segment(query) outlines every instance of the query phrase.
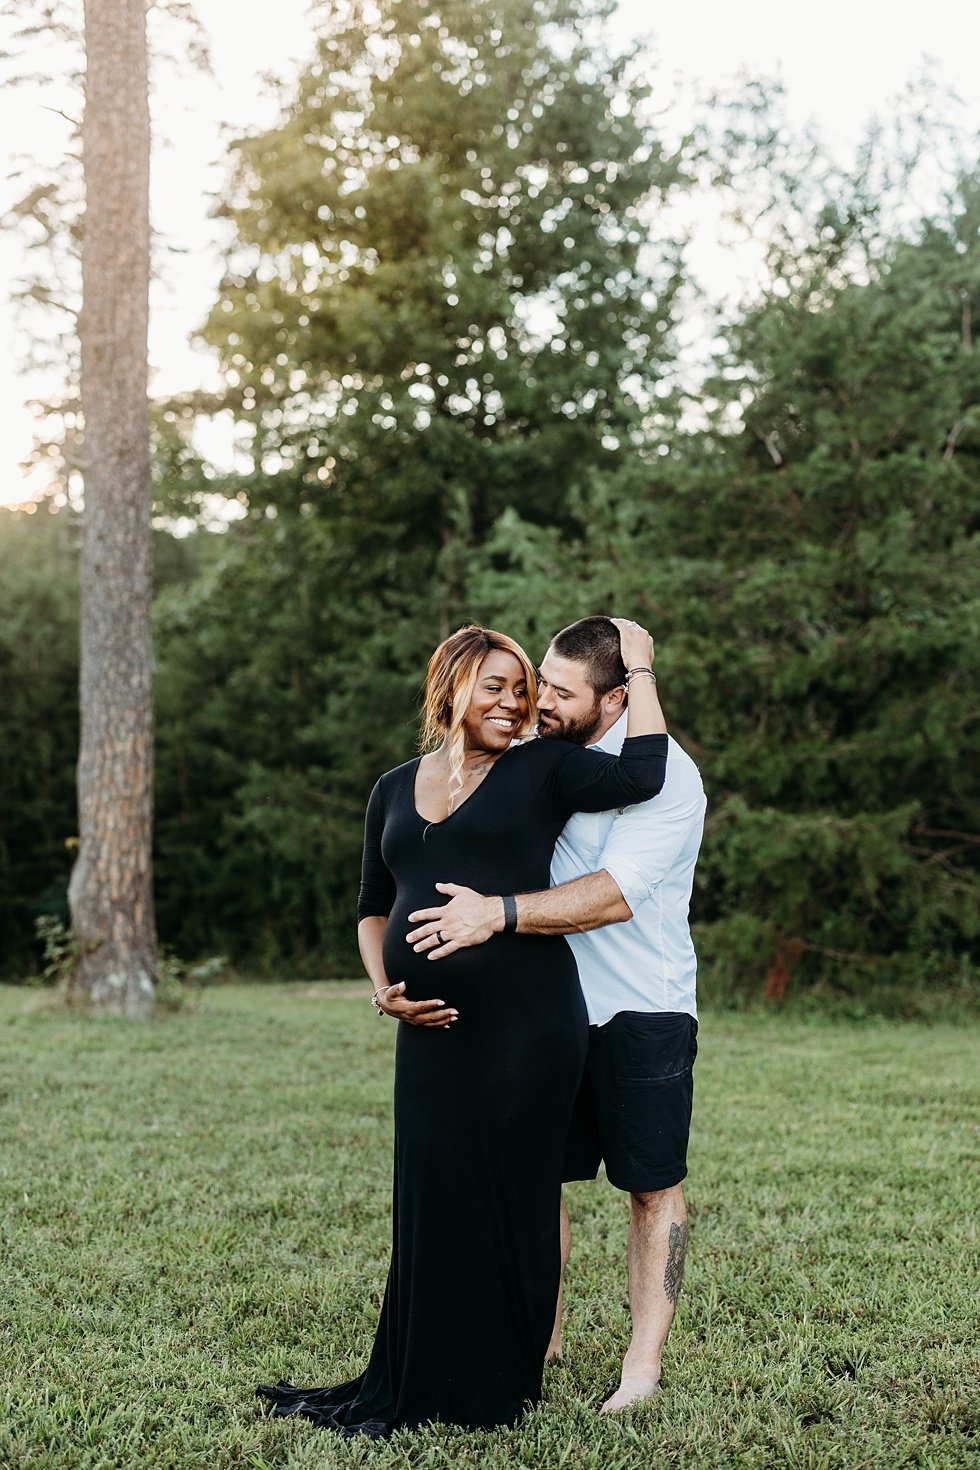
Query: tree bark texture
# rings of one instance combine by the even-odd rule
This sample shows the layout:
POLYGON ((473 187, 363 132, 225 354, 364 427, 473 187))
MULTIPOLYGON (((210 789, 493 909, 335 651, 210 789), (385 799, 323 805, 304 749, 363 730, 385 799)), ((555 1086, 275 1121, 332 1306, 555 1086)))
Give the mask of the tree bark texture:
POLYGON ((147 372, 149 264, 149 126, 146 0, 85 0, 86 72, 83 153, 86 198, 82 240, 81 391, 85 440, 83 543, 81 561, 81 735, 78 766, 79 851, 69 887, 72 928, 81 948, 73 983, 98 1010, 140 1016, 153 1012, 157 952, 152 880, 154 712, 153 705, 151 488, 147 372))

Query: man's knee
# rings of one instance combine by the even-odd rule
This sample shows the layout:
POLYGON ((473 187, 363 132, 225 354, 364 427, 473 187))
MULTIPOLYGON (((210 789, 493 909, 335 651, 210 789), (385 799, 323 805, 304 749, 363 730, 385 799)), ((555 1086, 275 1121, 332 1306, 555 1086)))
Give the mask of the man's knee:
POLYGON ((682 1185, 678 1184, 663 1190, 642 1192, 632 1192, 630 1196, 632 1209, 644 1215, 655 1216, 662 1212, 683 1204, 683 1192, 682 1185))

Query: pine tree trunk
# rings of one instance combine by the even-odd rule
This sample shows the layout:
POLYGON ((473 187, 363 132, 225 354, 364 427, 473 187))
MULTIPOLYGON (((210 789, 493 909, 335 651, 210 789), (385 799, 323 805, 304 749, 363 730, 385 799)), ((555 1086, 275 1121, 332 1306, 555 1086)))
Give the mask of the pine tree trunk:
POLYGON ((153 1012, 157 950, 152 885, 152 824, 154 719, 151 626, 152 563, 147 357, 149 262, 149 123, 145 0, 85 0, 86 81, 83 147, 86 199, 82 241, 81 392, 85 434, 84 509, 81 567, 81 738, 78 763, 79 853, 69 887, 72 927, 81 950, 73 983, 98 1010, 140 1016, 153 1012))

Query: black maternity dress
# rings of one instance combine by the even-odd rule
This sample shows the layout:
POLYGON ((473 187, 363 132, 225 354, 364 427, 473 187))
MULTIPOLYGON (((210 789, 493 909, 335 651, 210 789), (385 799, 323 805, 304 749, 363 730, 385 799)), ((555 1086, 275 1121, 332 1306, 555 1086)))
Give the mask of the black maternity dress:
POLYGON ((405 943, 410 911, 444 902, 434 883, 451 880, 484 892, 503 894, 548 888, 554 842, 572 811, 600 811, 646 799, 660 791, 666 768, 666 736, 627 738, 619 759, 551 737, 513 748, 497 761, 472 796, 440 823, 427 823, 415 809, 416 759, 381 776, 368 803, 359 916, 385 915, 384 966, 391 982, 406 981, 408 999, 441 998, 460 1012, 450 1029, 398 1025, 394 1092, 395 1142, 392 1256, 382 1311, 367 1370, 355 1380, 332 1388, 259 1387, 277 1415, 299 1414, 345 1435, 383 1436, 393 1429, 437 1420, 473 1428, 513 1424, 540 1395, 543 1361, 553 1322, 560 1275, 558 1222, 563 1145, 586 1054, 587 1019, 573 957, 563 938, 503 934, 434 963, 405 943))

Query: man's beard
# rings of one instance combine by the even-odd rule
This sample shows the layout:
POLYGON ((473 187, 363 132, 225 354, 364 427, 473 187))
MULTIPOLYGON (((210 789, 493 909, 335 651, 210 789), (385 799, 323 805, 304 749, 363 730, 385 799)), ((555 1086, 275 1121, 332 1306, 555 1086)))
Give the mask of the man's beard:
POLYGON ((587 745, 592 741, 602 723, 602 714, 600 702, 596 700, 592 710, 587 714, 577 719, 562 720, 556 716, 550 716, 547 723, 542 723, 542 718, 539 712, 538 738, 561 738, 579 745, 587 745))

